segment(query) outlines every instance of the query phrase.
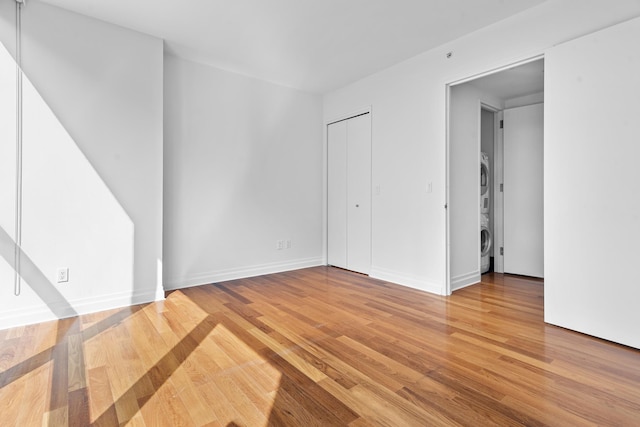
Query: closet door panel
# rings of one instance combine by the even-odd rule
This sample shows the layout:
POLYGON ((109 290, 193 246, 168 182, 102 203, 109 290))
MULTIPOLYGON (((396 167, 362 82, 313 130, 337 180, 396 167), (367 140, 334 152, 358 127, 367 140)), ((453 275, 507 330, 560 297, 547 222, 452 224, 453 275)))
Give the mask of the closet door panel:
POLYGON ((347 152, 347 120, 329 125, 327 130, 328 134, 328 246, 328 264, 338 267, 347 268, 347 152))
POLYGON ((638 277, 640 254, 640 56, 640 17, 625 22, 551 48, 545 55, 544 230, 545 269, 544 292, 544 314, 546 322, 640 349, 640 284, 638 277))
POLYGON ((371 124, 370 113, 347 120, 347 258, 348 269, 369 275, 371 263, 371 124))

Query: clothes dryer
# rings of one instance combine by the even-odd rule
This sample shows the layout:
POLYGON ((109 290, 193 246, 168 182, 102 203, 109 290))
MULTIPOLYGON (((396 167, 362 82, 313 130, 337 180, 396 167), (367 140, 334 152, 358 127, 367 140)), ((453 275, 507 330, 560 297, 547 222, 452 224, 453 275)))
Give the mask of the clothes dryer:
POLYGON ((490 210, 490 175, 489 156, 485 153, 481 151, 480 174, 480 203, 481 213, 488 214, 490 210))

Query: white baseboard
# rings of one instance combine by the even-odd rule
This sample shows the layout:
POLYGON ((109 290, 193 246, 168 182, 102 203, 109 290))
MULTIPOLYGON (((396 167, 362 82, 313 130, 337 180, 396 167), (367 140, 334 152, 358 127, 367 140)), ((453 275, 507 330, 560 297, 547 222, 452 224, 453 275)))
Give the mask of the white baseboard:
POLYGON ((148 303, 158 300, 155 290, 139 292, 134 293, 128 292, 106 295, 63 302, 57 302, 36 307, 18 308, 11 310, 4 310, 0 316, 0 330, 15 327, 72 317, 78 315, 88 314, 108 310, 148 303))
POLYGON ((445 288, 442 284, 438 284, 419 277, 412 276, 386 269, 376 267, 372 267, 370 273, 370 277, 401 285, 404 286, 440 295, 445 295, 445 288))
POLYGON ((458 290, 463 288, 477 283, 481 281, 481 273, 478 271, 475 271, 461 275, 456 276, 451 278, 451 290, 453 291, 458 290))
POLYGON ((207 284, 239 279, 300 269, 325 265, 322 257, 315 257, 313 258, 300 259, 281 263, 273 263, 250 266, 236 269, 219 270, 210 272, 192 274, 188 276, 179 278, 172 278, 165 281, 164 286, 164 290, 174 290, 207 284))

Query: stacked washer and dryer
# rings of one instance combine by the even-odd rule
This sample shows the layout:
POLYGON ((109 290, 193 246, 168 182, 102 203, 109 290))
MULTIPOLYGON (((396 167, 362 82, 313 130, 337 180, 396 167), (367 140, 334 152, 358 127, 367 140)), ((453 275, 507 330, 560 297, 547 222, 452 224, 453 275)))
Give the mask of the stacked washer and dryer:
POLYGON ((490 227, 490 173, 489 158, 486 153, 481 152, 480 173, 480 235, 481 269, 481 273, 485 273, 489 271, 490 267, 490 258, 492 243, 492 235, 490 227))

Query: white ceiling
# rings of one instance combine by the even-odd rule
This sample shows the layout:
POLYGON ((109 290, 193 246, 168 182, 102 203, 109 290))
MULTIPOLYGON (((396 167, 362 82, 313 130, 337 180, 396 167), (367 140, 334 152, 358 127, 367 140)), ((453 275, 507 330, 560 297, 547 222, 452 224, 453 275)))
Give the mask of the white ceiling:
POLYGON ((171 53, 241 74, 308 91, 322 93, 338 88, 430 49, 537 5, 546 0, 39 0, 47 3, 164 39, 166 50, 171 53))
POLYGON ((479 78, 469 82, 474 86, 484 92, 505 100, 533 94, 543 92, 544 88, 544 60, 540 59, 479 78))

